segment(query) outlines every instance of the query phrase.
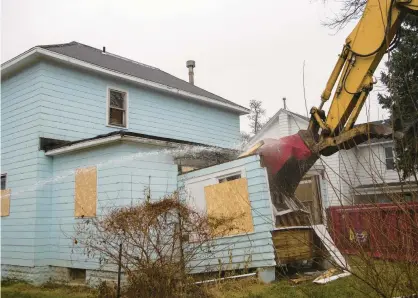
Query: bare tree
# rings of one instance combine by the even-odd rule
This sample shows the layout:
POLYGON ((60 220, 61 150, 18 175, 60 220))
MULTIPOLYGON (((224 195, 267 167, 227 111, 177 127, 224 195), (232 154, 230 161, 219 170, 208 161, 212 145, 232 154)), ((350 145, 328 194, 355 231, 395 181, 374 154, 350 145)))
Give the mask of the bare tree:
MULTIPOLYGON (((368 0, 343 0, 338 2, 342 4, 340 11, 333 17, 323 23, 330 28, 340 30, 346 26, 350 21, 358 19, 362 14, 365 6, 368 0)), ((324 3, 331 1, 329 0, 324 0, 324 3)))
MULTIPOLYGON (((130 206, 110 208, 103 216, 84 220, 76 226, 76 233, 77 245, 88 257, 99 261, 102 270, 113 270, 120 266, 126 278, 126 284, 123 289, 123 297, 205 297, 206 293, 195 285, 189 273, 194 270, 211 251, 218 252, 214 248, 213 240, 218 237, 222 237, 233 229, 239 228, 232 225, 235 218, 217 217, 211 217, 194 210, 180 200, 179 193, 177 192, 156 201, 146 201, 130 206)), ((103 286, 108 291, 109 287, 103 286)))
POLYGON ((250 115, 249 113, 248 118, 250 121, 250 125, 251 131, 254 135, 255 134, 260 130, 263 124, 263 118, 265 115, 265 109, 262 108, 262 102, 257 100, 251 100, 250 103, 250 115))
POLYGON ((241 141, 243 144, 247 143, 250 139, 251 138, 250 134, 244 131, 241 131, 241 141))

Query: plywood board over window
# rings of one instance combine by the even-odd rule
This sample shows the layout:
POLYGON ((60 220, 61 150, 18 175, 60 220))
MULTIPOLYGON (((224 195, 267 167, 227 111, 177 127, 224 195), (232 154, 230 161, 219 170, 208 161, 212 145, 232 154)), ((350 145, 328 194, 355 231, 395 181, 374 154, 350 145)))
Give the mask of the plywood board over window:
POLYGON ((2 189, 1 192, 1 199, 0 197, 1 203, 1 215, 2 217, 11 215, 10 214, 10 200, 11 190, 9 189, 2 189))
POLYGON ((92 167, 80 168, 76 170, 75 179, 75 217, 92 217, 96 216, 97 200, 97 170, 94 166, 92 167))
POLYGON ((218 236, 221 232, 223 235, 234 235, 254 232, 253 220, 251 210, 251 204, 249 199, 247 179, 245 178, 238 179, 209 186, 204 188, 208 216, 219 217, 230 217, 234 218, 232 229, 223 234, 220 230, 225 230, 225 227, 220 227, 218 231, 214 231, 218 236))

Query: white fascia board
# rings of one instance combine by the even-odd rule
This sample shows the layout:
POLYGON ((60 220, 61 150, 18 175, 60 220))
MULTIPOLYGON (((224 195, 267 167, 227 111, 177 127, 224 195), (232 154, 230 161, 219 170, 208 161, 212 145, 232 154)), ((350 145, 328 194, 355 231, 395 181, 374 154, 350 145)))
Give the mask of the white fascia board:
POLYGON ((36 48, 31 48, 31 49, 25 52, 24 52, 17 56, 1 64, 1 70, 3 76, 3 72, 7 72, 7 69, 18 63, 31 56, 37 53, 37 52, 36 48))
POLYGON ((66 63, 67 63, 101 73, 146 86, 150 88, 184 97, 190 98, 205 103, 222 107, 237 112, 241 115, 247 114, 249 113, 249 109, 244 108, 225 103, 203 96, 198 95, 162 84, 157 83, 143 79, 130 75, 125 74, 86 62, 38 47, 36 47, 18 56, 17 57, 2 64, 2 73, 7 71, 8 68, 19 62, 23 62, 23 60, 33 55, 38 54, 66 63))
POLYGON ((169 147, 175 147, 179 145, 179 144, 173 142, 167 141, 157 140, 138 137, 133 136, 129 136, 115 135, 116 136, 111 136, 103 138, 77 143, 73 145, 70 145, 48 151, 44 154, 47 156, 55 156, 63 154, 70 153, 76 151, 90 148, 102 145, 105 145, 119 141, 126 141, 145 144, 158 146, 169 147))

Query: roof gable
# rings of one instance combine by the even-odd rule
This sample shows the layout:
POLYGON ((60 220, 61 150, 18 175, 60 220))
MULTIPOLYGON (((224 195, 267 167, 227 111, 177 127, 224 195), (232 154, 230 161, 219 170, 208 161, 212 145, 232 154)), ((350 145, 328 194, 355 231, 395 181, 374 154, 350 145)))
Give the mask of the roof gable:
POLYGON ((279 120, 280 114, 284 114, 283 113, 290 115, 288 116, 296 117, 302 120, 303 121, 309 122, 309 118, 308 118, 304 116, 290 111, 282 108, 271 117, 265 125, 252 137, 250 139, 248 142, 250 145, 255 138, 261 134, 262 134, 266 131, 275 123, 279 120))
POLYGON ((154 67, 150 66, 125 58, 107 52, 103 54, 102 50, 98 49, 74 41, 69 43, 52 45, 44 45, 38 46, 25 53, 18 56, 9 61, 2 64, 2 73, 3 67, 7 68, 13 61, 23 57, 23 59, 30 57, 30 51, 38 49, 45 50, 40 54, 54 53, 75 59, 100 68, 123 74, 150 82, 151 87, 158 85, 163 86, 169 89, 175 89, 185 91, 185 93, 195 95, 201 98, 210 99, 206 101, 220 105, 236 111, 240 114, 244 114, 248 113, 248 109, 196 86, 154 67))

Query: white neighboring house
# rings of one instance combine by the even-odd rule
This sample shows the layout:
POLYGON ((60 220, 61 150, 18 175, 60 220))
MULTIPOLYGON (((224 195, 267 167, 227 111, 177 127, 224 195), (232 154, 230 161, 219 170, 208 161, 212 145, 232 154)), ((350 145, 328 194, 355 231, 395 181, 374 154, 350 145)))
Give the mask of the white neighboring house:
MULTIPOLYGON (((372 202, 379 203, 389 202, 388 194, 399 193, 403 191, 405 200, 410 200, 416 195, 418 190, 416 183, 400 183, 400 177, 394 167, 393 140, 381 139, 379 140, 372 140, 349 150, 342 150, 328 157, 322 157, 317 162, 314 167, 324 179, 326 182, 326 189, 322 194, 322 204, 323 208, 327 208, 331 206, 348 205, 359 203, 368 203, 372 202)), ((297 133, 301 129, 308 128, 309 118, 285 109, 280 109, 263 127, 258 133, 251 138, 245 148, 249 148, 262 139, 271 138, 279 138, 297 133)))

